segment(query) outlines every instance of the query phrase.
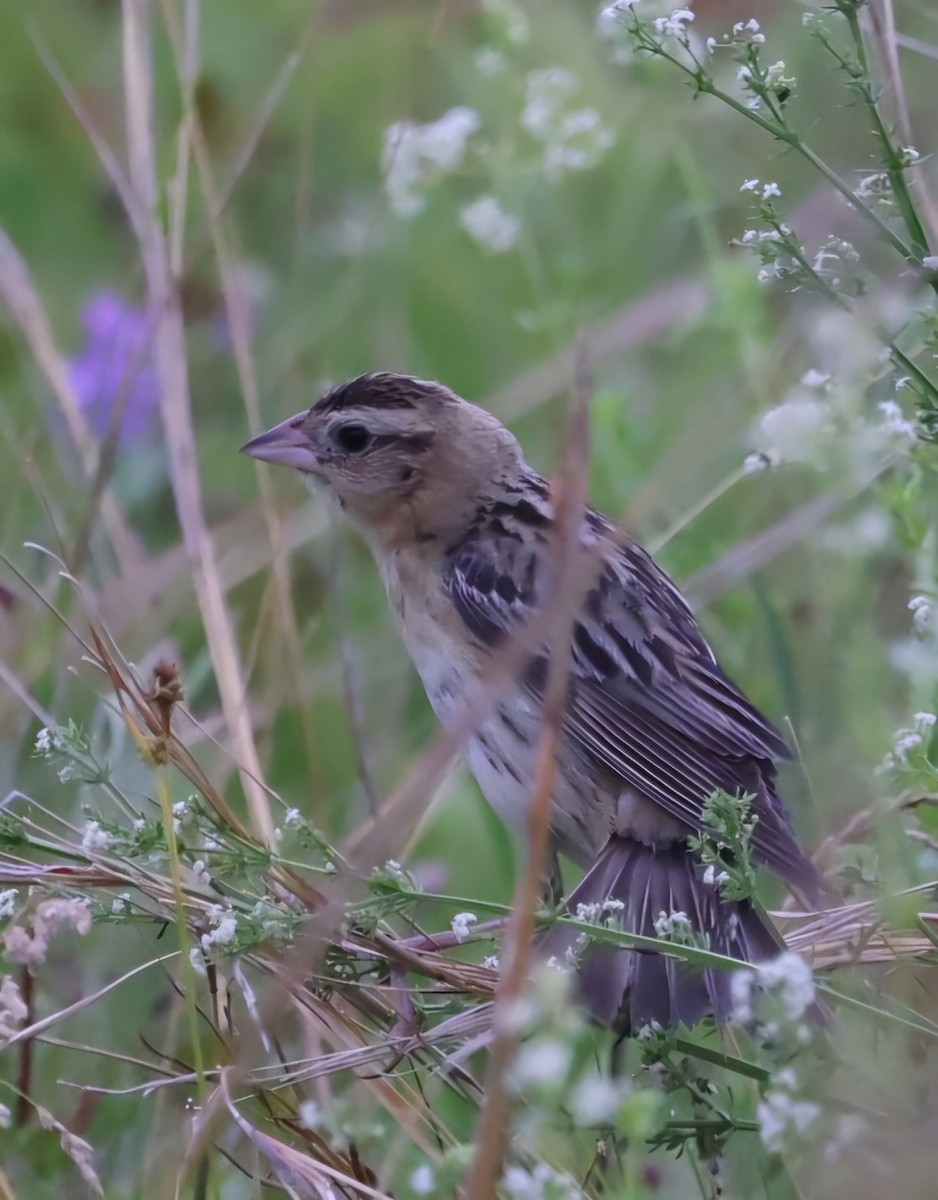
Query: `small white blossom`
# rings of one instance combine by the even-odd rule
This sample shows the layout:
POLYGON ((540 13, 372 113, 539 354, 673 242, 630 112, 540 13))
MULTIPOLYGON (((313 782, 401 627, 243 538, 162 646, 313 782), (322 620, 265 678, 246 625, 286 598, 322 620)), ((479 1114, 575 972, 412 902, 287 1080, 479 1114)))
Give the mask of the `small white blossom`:
POLYGON ((572 1049, 568 1042, 551 1037, 539 1037, 523 1044, 519 1050, 511 1072, 512 1081, 517 1088, 545 1086, 561 1087, 572 1064, 572 1049))
POLYGON ((35 753, 48 758, 53 752, 62 750, 62 745, 61 740, 56 730, 45 727, 38 732, 35 743, 35 753))
POLYGON ((615 133, 603 124, 600 114, 594 108, 574 108, 574 99, 580 87, 579 76, 566 68, 552 67, 528 73, 526 84, 526 102, 521 115, 521 122, 526 131, 543 146, 545 171, 550 178, 557 179, 567 170, 586 170, 596 165, 606 151, 615 143, 615 133))
POLYGON ((500 962, 499 956, 495 955, 485 956, 483 960, 483 967, 494 970, 499 970, 500 962))
POLYGON ((729 881, 730 877, 726 871, 716 872, 714 864, 709 864, 704 871, 702 879, 704 884, 715 887, 719 887, 723 883, 729 881))
POLYGON ((797 1022, 815 1000, 815 989, 812 972, 808 963, 795 952, 785 951, 776 957, 746 969, 732 972, 730 984, 733 1013, 740 1022, 749 1023, 755 1015, 754 998, 760 992, 769 994, 779 1002, 785 1019, 791 1023, 797 1022))
POLYGON ((813 1101, 795 1098, 787 1091, 773 1089, 767 1092, 757 1107, 761 1138, 767 1150, 773 1153, 784 1152, 792 1135, 802 1135, 821 1115, 821 1107, 813 1101))
POLYGON ((918 440, 918 433, 915 423, 905 418, 899 405, 893 401, 884 401, 877 405, 878 410, 882 415, 882 420, 879 431, 891 441, 914 445, 918 440))
POLYGON ((113 898, 110 911, 112 915, 118 916, 123 914, 126 910, 127 905, 130 900, 130 894, 125 892, 113 898))
POLYGON ((796 393, 790 400, 766 413, 761 419, 755 435, 759 448, 770 454, 774 453, 779 462, 816 463, 823 448, 829 440, 832 431, 830 413, 826 404, 809 396, 801 396, 796 393))
POLYGON ((574 1180, 569 1175, 557 1171, 546 1162, 539 1162, 530 1171, 520 1165, 514 1164, 507 1167, 500 1181, 500 1190, 508 1200, 585 1200, 585 1194, 574 1180))
POLYGON ((662 1032, 663 1027, 658 1021, 654 1020, 641 1026, 636 1035, 639 1040, 650 1040, 658 1034, 662 1032))
POLYGON ((667 17, 662 17, 655 19, 654 26, 656 33, 663 37, 670 37, 684 41, 687 37, 686 25, 695 20, 695 14, 688 9, 676 9, 667 17))
POLYGON ((739 192, 754 191, 759 187, 760 181, 755 178, 751 179, 747 179, 740 187, 739 192))
POLYGON ((16 889, 8 889, 0 892, 0 920, 9 918, 13 915, 18 894, 16 889))
POLYGON ((778 465, 778 460, 769 453, 765 452, 756 452, 748 455, 745 459, 743 465, 743 473, 748 476, 760 473, 773 467, 778 465))
POLYGON ((597 1074, 589 1074, 580 1080, 573 1092, 571 1099, 571 1110, 576 1121, 582 1125, 595 1125, 612 1121, 628 1092, 624 1081, 597 1074))
POLYGON ((89 851, 106 851, 114 845, 114 836, 102 828, 98 821, 91 820, 86 825, 83 831, 81 843, 82 849, 89 851))
POLYGON ((667 914, 662 911, 654 923, 655 934, 660 938, 669 938, 676 932, 691 928, 691 923, 686 913, 678 911, 667 914))
POLYGON ((747 32, 756 33, 760 30, 759 22, 752 18, 745 22, 738 22, 733 25, 733 36, 738 37, 747 32))
POLYGON ((922 260, 922 266, 927 270, 938 271, 938 256, 925 256, 922 260))
POLYGON ((302 814, 298 808, 291 808, 287 810, 284 819, 284 825, 288 828, 293 828, 302 824, 302 814))
POLYGON ((57 773, 60 783, 64 784, 72 780, 77 777, 77 767, 75 763, 71 762, 67 762, 57 773))
POLYGON ((202 934, 200 939, 203 950, 207 952, 214 946, 224 947, 230 945, 237 938, 238 922, 237 914, 232 909, 224 909, 219 906, 213 906, 209 912, 209 917, 212 927, 208 932, 202 934))
POLYGON ((776 182, 769 182, 764 185, 762 191, 762 197, 764 201, 772 197, 777 197, 781 195, 781 190, 776 182))
POLYGON ((470 912, 465 912, 457 914, 452 920, 451 928, 458 941, 462 942, 468 939, 471 934, 471 926, 477 923, 478 919, 476 915, 470 912))
POLYGON ((300 1104, 298 1111, 298 1117, 303 1128, 310 1130, 315 1130, 323 1125, 323 1113, 318 1103, 311 1099, 307 1099, 300 1104))
POLYGON ((433 1168, 429 1164, 425 1163, 417 1167, 411 1175, 410 1182, 411 1189, 416 1195, 427 1196, 433 1195, 436 1190, 436 1177, 433 1168))
POLYGON ((402 121, 392 124, 385 133, 382 163, 386 191, 396 215, 406 218, 413 217, 425 207, 425 190, 435 177, 456 170, 464 160, 468 139, 482 126, 479 114, 469 107, 459 106, 448 111, 436 121, 424 124, 402 121))
POLYGON ((913 624, 916 631, 922 635, 930 634, 938 631, 938 609, 934 600, 924 595, 917 595, 910 600, 907 607, 912 614, 913 624))
POLYGON ((202 884, 208 885, 211 881, 211 874, 205 861, 201 858, 194 861, 192 865, 192 870, 202 884))
POLYGON ((494 196, 483 196, 460 210, 460 223, 473 240, 495 253, 503 253, 513 248, 517 242, 521 226, 520 218, 504 210, 494 196))

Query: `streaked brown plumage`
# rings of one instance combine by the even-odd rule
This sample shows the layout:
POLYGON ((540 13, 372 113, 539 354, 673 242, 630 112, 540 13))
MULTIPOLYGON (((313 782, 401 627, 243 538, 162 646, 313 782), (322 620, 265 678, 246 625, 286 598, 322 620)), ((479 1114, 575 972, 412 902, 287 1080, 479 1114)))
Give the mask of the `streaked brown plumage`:
MULTIPOLYGON (((757 820, 751 841, 756 856, 801 893, 816 894, 820 880, 797 843, 775 785, 776 761, 789 755, 782 737, 722 671, 679 590, 638 544, 599 513, 587 509, 579 538, 588 575, 573 627, 568 695, 550 823, 555 846, 587 871, 570 904, 620 900, 624 928, 651 935, 658 915, 682 910, 715 950, 756 961, 777 953, 778 938, 748 902, 725 902, 707 882, 686 838, 702 829, 702 809, 714 790, 751 794, 757 820)), ((332 492, 369 541, 385 580, 408 650, 438 717, 447 726, 459 721, 473 688, 491 661, 534 617, 550 596, 554 512, 549 487, 526 463, 516 439, 491 415, 436 383, 377 373, 353 380, 244 447, 252 456, 295 467, 332 492)), ((694 1021, 710 1009, 722 1020, 729 1015, 727 976, 717 971, 692 975, 659 954, 599 952, 580 965, 585 998, 597 1019, 623 1028, 694 1021)), ((536 648, 467 743, 468 762, 488 800, 510 825, 523 830, 532 789, 548 661, 536 648)))

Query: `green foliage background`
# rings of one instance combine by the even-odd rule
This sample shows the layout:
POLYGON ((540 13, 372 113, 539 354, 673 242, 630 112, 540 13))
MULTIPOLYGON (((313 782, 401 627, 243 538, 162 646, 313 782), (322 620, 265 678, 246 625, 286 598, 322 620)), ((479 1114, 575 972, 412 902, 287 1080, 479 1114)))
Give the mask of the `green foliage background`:
MULTIPOLYGON (((504 416, 545 474, 558 462, 569 404, 574 346, 585 345, 593 378, 591 499, 653 544, 742 465, 757 421, 817 365, 820 302, 757 282, 755 258, 733 243, 752 222, 744 178, 779 181, 783 215, 812 246, 834 231, 855 240, 881 289, 901 289, 901 267, 804 163, 655 61, 616 64, 595 30, 595 3, 463 4, 208 0, 201 8, 201 62, 194 100, 217 184, 235 178, 222 220, 233 262, 259 294, 251 345, 265 426, 313 403, 327 383, 378 367, 437 378, 504 416), (394 120, 430 121, 457 104, 481 113, 486 149, 431 189, 425 210, 410 221, 393 215, 381 184, 381 139, 394 120), (596 108, 617 139, 595 168, 551 181, 519 123, 528 72, 563 65, 581 77, 579 103, 596 108), (490 254, 459 228, 458 209, 483 192, 495 193, 523 222, 516 250, 490 254), (505 55, 499 75, 480 73, 477 55, 488 48, 505 55), (269 92, 279 77, 286 86, 268 114, 269 92)), ((894 644, 911 637, 909 597, 934 588, 934 459, 858 490, 855 462, 790 466, 740 479, 667 540, 658 557, 688 587, 715 563, 701 618, 728 672, 797 739, 800 759, 785 775, 785 795, 809 845, 898 789, 875 772, 897 728, 937 702, 927 657, 912 676, 895 668, 894 644), (850 492, 757 570, 721 571, 732 551, 814 501, 850 492), (834 550, 824 533, 872 510, 888 514, 888 531, 877 543, 834 550)), ((269 536, 260 515, 256 469, 236 452, 252 431, 223 325, 219 267, 194 166, 190 173, 183 289, 200 477, 247 676, 251 719, 270 786, 336 841, 368 818, 346 691, 350 681, 362 714, 364 754, 378 795, 389 794, 436 726, 394 631, 367 552, 284 472, 269 477, 275 510, 294 525, 289 589, 303 653, 293 656, 271 593, 269 536)), ((108 285, 141 304, 146 291, 137 245, 90 142, 48 66, 52 60, 117 156, 126 158, 119 6, 100 0, 37 0, 0 9, 0 223, 29 265, 63 353, 81 347, 81 311, 93 289, 108 285)), ((157 428, 144 442, 120 447, 108 482, 139 543, 139 560, 123 574, 96 520, 81 583, 131 661, 152 663, 158 652, 181 663, 189 707, 224 744, 219 700, 157 428)), ((81 628, 82 609, 33 542, 67 555, 89 509, 89 480, 79 468, 55 399, 12 320, 0 311, 0 546, 46 597, 81 628)), ((80 1116, 109 1196, 168 1195, 158 1162, 173 1146, 165 1117, 170 1098, 85 1098, 57 1082, 128 1084, 128 1068, 47 1044, 36 1048, 33 1090, 64 1121, 80 1116), (152 1186, 133 1183, 143 1161, 153 1170, 152 1186)), ((81 666, 79 649, 52 613, 10 572, 0 624, 4 669, 60 721, 81 721, 131 793, 152 795, 149 773, 101 701, 105 682, 81 666)), ((436 892, 508 904, 514 891, 514 847, 467 778, 457 777, 431 805, 408 862, 436 892)), ((875 165, 865 114, 849 101, 821 48, 804 36, 799 4, 763 2, 757 13, 771 48, 800 81, 788 113, 844 176, 875 165)), ((41 1012, 68 1004, 158 950, 155 925, 105 925, 57 952, 37 981, 41 1012)), ((13 687, 0 693, 0 793, 18 789, 78 823, 97 799, 33 758, 37 722, 13 687)), ((890 894, 934 875, 934 809, 877 819, 865 845, 846 851, 847 872, 890 894)), ((70 1042, 134 1051, 141 1030, 170 1053, 183 1017, 167 992, 142 978, 128 985, 118 1006, 92 1008, 67 1026, 70 1042)), ((856 1092, 907 1114, 912 1140, 929 1138, 934 1050, 888 1031, 874 1079, 856 1062, 856 1092)), ((69 1164, 47 1158, 51 1135, 30 1126, 0 1133, 10 1193, 35 1200, 61 1193, 69 1164)), ((182 102, 159 5, 154 6, 158 152, 164 185, 174 172, 182 102)), ((934 151, 934 59, 905 50, 901 66, 922 156, 934 151)), ((880 982, 934 1018, 931 978, 897 964, 880 982)), ((936 48, 938 20, 927 0, 897 4, 903 34, 936 48)), ((790 1181, 756 1173, 740 1150, 734 1195, 792 1195, 790 1181)), ((194 733, 196 755, 239 807, 243 797, 225 754, 194 733)), ((695 33, 721 32, 753 14, 736 4, 700 1, 695 33)), ((801 1195, 846 1195, 834 1166, 822 1182, 801 1179, 801 1195)), ((665 1195, 692 1187, 667 1158, 665 1195)), ((215 1194, 260 1195, 259 1186, 231 1178, 215 1194)), ((857 1026, 842 1051, 865 1054, 871 1034, 857 1026)))

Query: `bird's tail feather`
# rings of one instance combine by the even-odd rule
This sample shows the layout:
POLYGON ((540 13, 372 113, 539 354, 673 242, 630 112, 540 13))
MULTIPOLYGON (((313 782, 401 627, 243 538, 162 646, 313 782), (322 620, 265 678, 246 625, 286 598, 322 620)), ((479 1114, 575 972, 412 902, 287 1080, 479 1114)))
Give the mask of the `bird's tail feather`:
MULTIPOLYGON (((656 937, 655 923, 662 914, 684 913, 697 935, 707 935, 709 950, 754 963, 776 956, 784 945, 750 901, 723 901, 718 887, 703 881, 704 866, 684 842, 652 848, 629 838, 613 836, 568 900, 568 908, 575 913, 579 905, 601 905, 610 900, 622 903, 615 906, 615 918, 625 931, 656 937)), ((656 1021, 665 1028, 680 1023, 690 1026, 711 1012, 719 1023, 731 1017, 730 972, 717 969, 698 970, 672 957, 644 950, 626 950, 595 941, 580 960, 578 975, 582 997, 595 1020, 626 1035, 656 1021)), ((563 955, 562 935, 559 925, 547 936, 545 948, 549 953, 563 955)))

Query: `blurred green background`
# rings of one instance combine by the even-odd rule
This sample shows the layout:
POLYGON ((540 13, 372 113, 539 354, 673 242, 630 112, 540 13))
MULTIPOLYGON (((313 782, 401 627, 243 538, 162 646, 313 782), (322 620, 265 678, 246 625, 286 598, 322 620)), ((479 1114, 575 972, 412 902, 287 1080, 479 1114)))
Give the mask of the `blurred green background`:
MULTIPOLYGON (((653 544, 743 464, 760 416, 831 355, 817 303, 758 283, 756 259, 733 243, 752 222, 744 179, 778 180, 784 216, 812 246, 834 232, 855 240, 892 286, 901 273, 807 166, 659 63, 619 61, 591 2, 208 1, 202 5, 194 103, 221 212, 227 266, 250 310, 249 358, 260 386, 260 429, 312 403, 329 383, 376 368, 436 377, 510 422, 538 469, 551 473, 564 437, 575 346, 584 346, 595 386, 590 498, 653 544), (432 122, 459 105, 480 117, 460 164, 427 180, 422 211, 403 218, 390 205, 381 168, 387 129, 397 121, 432 122), (571 111, 594 110, 610 140, 587 169, 549 170, 540 141, 522 123, 532 71, 572 71, 571 111), (475 241, 459 221, 462 208, 489 194, 519 220, 517 243, 501 254, 475 241)), ((290 544, 289 591, 301 652, 297 657, 272 589, 270 528, 261 514, 258 468, 236 452, 253 432, 232 347, 204 183, 191 164, 180 262, 199 474, 244 667, 250 716, 269 784, 337 839, 369 815, 360 756, 379 796, 388 794, 436 725, 392 627, 378 577, 363 546, 283 471, 266 483, 290 544), (359 711, 357 753, 348 691, 359 711)), ((897 483, 861 489, 851 463, 833 461, 826 471, 800 464, 743 478, 667 540, 658 557, 679 581, 699 581, 703 623, 729 673, 796 738, 801 760, 786 773, 786 795, 810 844, 879 796, 875 767, 912 709, 934 704, 934 680, 896 652, 911 636, 907 605, 926 560, 889 514, 903 506, 897 483), (738 573, 725 556, 799 512, 804 518, 765 565, 745 553, 738 573), (807 505, 826 496, 825 519, 807 505)), ((61 354, 76 362, 94 340, 82 322, 102 289, 144 314, 148 295, 137 242, 75 107, 79 107, 122 164, 127 159, 119 6, 106 0, 33 0, 0 8, 0 224, 30 267, 61 354)), ((99 474, 133 536, 129 555, 114 553, 55 395, 10 316, 0 307, 0 542, 5 553, 80 627, 74 596, 28 540, 69 558, 90 529, 80 579, 129 658, 143 664, 164 656, 181 662, 188 702, 208 732, 226 741, 216 684, 179 530, 159 418, 120 438, 99 474)), ((147 788, 127 741, 96 699, 103 682, 80 667, 80 649, 20 579, 4 575, 0 651, 11 675, 60 721, 74 716, 99 736, 130 787, 147 788)), ((850 178, 873 163, 870 133, 817 47, 802 35, 802 5, 699 0, 694 31, 701 39, 757 15, 771 50, 800 80, 790 113, 834 166, 850 178)), ((467 778, 451 782, 426 818, 410 861, 442 892, 507 901, 513 892, 513 847, 467 778)), ((13 688, 0 691, 0 793, 19 789, 76 812, 82 803, 30 757, 38 723, 13 688)), ((157 140, 164 215, 184 110, 163 6, 154 5, 157 140)), ((901 59, 920 153, 934 150, 934 62, 912 51, 901 59)), ((111 978, 133 948, 98 934, 65 993, 111 978)), ((877 864, 881 879, 897 884, 922 878, 918 852, 886 830, 877 864)), ((898 5, 907 36, 938 42, 935 6, 926 0, 898 5)), ((194 751, 241 803, 228 758, 192 729, 194 751)), ((60 1070, 72 1079, 92 1072, 70 1059, 60 1070)))

